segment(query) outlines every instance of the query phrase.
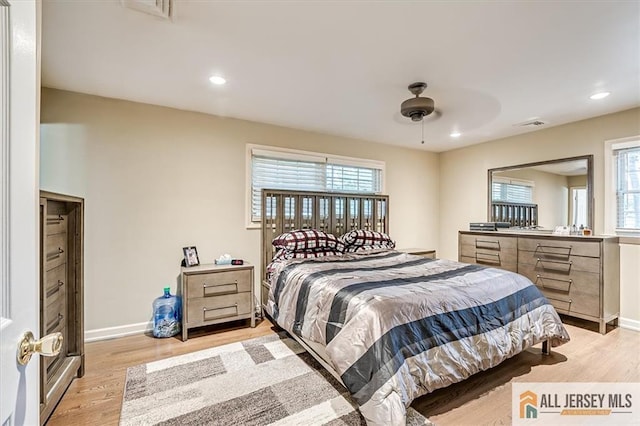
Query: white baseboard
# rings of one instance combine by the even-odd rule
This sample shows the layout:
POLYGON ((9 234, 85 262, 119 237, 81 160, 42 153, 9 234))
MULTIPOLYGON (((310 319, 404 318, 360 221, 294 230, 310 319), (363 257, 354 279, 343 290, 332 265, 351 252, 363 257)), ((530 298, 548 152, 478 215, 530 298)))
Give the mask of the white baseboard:
POLYGON ((621 328, 623 328, 635 331, 640 331, 640 321, 626 318, 618 318, 618 323, 621 328))
POLYGON ((153 330, 153 324, 151 321, 145 322, 120 326, 104 328, 100 329, 88 330, 85 331, 85 342, 91 342, 116 338, 137 334, 142 334, 153 330))
MULTIPOLYGON (((152 331, 153 327, 153 323, 150 321, 146 322, 126 325, 85 331, 85 342, 91 342, 116 338, 137 334, 143 334, 152 331)), ((640 331, 640 321, 626 318, 619 318, 618 323, 621 328, 629 329, 635 331, 640 331)))

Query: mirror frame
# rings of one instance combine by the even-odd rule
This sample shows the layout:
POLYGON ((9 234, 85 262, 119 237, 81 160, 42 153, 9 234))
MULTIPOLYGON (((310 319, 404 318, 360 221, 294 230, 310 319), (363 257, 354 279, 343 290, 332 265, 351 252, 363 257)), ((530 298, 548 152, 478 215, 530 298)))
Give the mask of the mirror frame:
POLYGON ((536 166, 580 160, 587 160, 587 190, 588 210, 587 215, 590 229, 594 232, 594 209, 593 186, 593 160, 594 156, 591 154, 579 156, 557 159, 535 162, 503 167, 488 169, 488 175, 487 186, 488 190, 487 197, 487 216, 488 222, 492 222, 492 180, 493 172, 499 172, 536 166))

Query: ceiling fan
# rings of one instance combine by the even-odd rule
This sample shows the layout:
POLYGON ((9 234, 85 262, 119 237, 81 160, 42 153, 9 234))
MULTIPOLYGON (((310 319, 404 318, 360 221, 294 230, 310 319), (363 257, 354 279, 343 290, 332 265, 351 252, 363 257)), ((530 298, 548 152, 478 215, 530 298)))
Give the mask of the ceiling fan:
POLYGON ((416 122, 431 114, 435 109, 435 104, 432 98, 418 96, 426 89, 427 84, 423 82, 416 82, 408 85, 408 90, 415 95, 415 98, 410 98, 401 103, 401 113, 403 116, 411 118, 411 120, 416 122))
POLYGON ((422 144, 424 144, 424 121, 423 119, 431 114, 435 111, 435 104, 434 100, 428 97, 419 97, 426 88, 427 84, 423 82, 416 82, 409 85, 408 90, 416 97, 405 100, 401 105, 401 114, 406 117, 410 118, 414 122, 418 122, 422 121, 422 144))

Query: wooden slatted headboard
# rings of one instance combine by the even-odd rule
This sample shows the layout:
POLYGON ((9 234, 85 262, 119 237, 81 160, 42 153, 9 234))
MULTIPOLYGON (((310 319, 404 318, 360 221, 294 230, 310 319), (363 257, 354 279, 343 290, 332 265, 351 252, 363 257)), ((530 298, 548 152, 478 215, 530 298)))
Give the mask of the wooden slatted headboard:
POLYGON ((316 229, 339 236, 356 229, 372 230, 388 234, 389 197, 385 195, 294 191, 262 189, 262 233, 261 240, 262 254, 261 281, 266 279, 266 269, 274 254, 274 249, 271 243, 274 238, 283 233, 298 229, 316 229))

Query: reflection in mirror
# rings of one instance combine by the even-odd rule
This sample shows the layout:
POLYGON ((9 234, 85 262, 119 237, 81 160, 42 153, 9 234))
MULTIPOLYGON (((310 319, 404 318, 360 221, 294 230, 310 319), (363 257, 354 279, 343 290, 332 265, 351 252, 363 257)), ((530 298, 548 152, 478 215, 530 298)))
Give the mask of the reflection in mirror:
POLYGON ((529 229, 543 229, 552 231, 556 226, 593 228, 593 222, 593 166, 593 155, 576 157, 490 169, 488 173, 488 220, 492 222, 509 222, 511 226, 529 229))

